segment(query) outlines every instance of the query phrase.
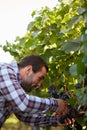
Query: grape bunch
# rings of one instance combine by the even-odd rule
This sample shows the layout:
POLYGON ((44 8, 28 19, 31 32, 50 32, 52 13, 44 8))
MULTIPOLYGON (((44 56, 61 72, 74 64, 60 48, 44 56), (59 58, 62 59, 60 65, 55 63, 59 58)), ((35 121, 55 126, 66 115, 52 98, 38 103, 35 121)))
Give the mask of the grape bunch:
MULTIPOLYGON (((53 97, 54 98, 58 98, 62 99, 66 101, 68 98, 69 100, 69 95, 68 95, 65 93, 64 92, 58 93, 59 91, 59 89, 55 88, 54 85, 50 85, 48 88, 48 92, 49 96, 53 97)), ((69 118, 70 119, 78 117, 81 117, 83 115, 80 115, 78 111, 76 109, 72 108, 72 106, 71 105, 67 106, 69 107, 69 113, 65 115, 60 117, 59 120, 60 123, 63 124, 65 120, 65 119, 69 118)), ((76 130, 82 130, 82 126, 77 122, 75 121, 74 125, 75 125, 76 130)), ((73 129, 72 126, 73 125, 69 126, 65 126, 67 127, 67 130, 72 130, 73 129)), ((80 84, 79 84, 75 86, 77 90, 79 87, 80 89, 80 84)))
MULTIPOLYGON (((48 92, 49 96, 53 97, 54 98, 60 98, 64 100, 70 99, 69 98, 69 96, 65 93, 64 92, 58 93, 58 91, 59 89, 54 87, 54 85, 49 85, 48 88, 48 92)), ((62 86, 61 85, 61 87, 62 87, 62 86)))
POLYGON ((61 122, 59 123, 64 123, 64 120, 68 118, 70 119, 74 118, 81 117, 85 114, 84 113, 80 113, 74 108, 72 108, 69 104, 68 108, 69 106, 69 113, 65 115, 60 117, 59 121, 61 122))

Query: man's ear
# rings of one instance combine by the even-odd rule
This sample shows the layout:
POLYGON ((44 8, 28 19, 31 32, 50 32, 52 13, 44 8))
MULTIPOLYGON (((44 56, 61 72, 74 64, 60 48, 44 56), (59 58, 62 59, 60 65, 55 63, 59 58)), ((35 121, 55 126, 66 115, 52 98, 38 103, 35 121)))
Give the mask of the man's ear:
POLYGON ((28 73, 32 72, 32 67, 33 66, 29 65, 27 66, 26 66, 25 70, 26 74, 30 74, 28 73))

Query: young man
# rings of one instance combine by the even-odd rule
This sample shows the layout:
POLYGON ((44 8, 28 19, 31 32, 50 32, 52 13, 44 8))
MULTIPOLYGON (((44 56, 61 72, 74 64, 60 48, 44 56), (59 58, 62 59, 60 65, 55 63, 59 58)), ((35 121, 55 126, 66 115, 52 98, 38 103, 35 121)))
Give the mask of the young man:
POLYGON ((17 118, 25 123, 25 124, 33 126, 51 126, 66 125, 71 123, 71 120, 67 119, 66 119, 64 124, 60 124, 59 121, 59 117, 52 115, 49 116, 45 114, 44 116, 44 114, 45 112, 50 111, 58 113, 62 115, 64 115, 68 113, 68 107, 67 103, 60 99, 56 99, 52 98, 48 99, 49 98, 41 98, 27 94, 26 92, 28 92, 37 87, 37 86, 40 87, 43 80, 45 76, 48 71, 48 68, 46 64, 42 58, 40 56, 36 55, 30 55, 25 57, 18 63, 15 62, 10 64, 4 63, 0 63, 0 128, 8 117, 13 113, 15 114, 17 118))

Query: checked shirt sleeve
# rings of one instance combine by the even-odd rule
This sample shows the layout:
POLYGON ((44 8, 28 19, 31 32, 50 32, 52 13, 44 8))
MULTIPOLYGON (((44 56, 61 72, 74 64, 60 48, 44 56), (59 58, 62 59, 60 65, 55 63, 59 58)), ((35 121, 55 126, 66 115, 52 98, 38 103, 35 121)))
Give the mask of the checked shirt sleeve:
POLYGON ((33 126, 45 127, 54 126, 58 126, 59 122, 59 117, 57 116, 51 115, 41 114, 37 113, 39 114, 32 114, 17 112, 19 113, 15 113, 16 117, 21 121, 25 123, 26 125, 33 126))
POLYGON ((8 66, 6 67, 2 67, 2 69, 0 71, 0 91, 4 96, 7 101, 10 102, 11 105, 15 108, 21 111, 26 112, 33 113, 40 112, 53 111, 53 112, 57 111, 58 107, 58 103, 57 103, 56 99, 50 98, 51 99, 45 98, 41 98, 34 96, 26 94, 25 92, 20 85, 20 84, 17 79, 17 76, 13 69, 8 66))

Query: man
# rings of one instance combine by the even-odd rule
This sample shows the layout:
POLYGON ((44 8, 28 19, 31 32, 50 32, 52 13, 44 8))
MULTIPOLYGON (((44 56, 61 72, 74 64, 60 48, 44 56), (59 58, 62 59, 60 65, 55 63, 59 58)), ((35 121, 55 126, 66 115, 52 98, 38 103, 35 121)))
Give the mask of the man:
POLYGON ((36 55, 28 55, 30 56, 26 56, 18 63, 15 62, 10 64, 5 63, 1 63, 0 66, 0 128, 8 117, 13 113, 15 114, 17 118, 25 123, 25 124, 33 126, 50 126, 67 125, 71 123, 71 120, 67 119, 66 119, 64 124, 60 124, 59 121, 59 117, 52 115, 49 116, 43 113, 50 111, 58 113, 62 115, 64 115, 68 113, 68 107, 67 103, 60 99, 56 99, 52 98, 48 99, 49 98, 41 98, 27 94, 26 92, 28 92, 37 87, 37 86, 40 87, 43 80, 45 76, 48 71, 48 68, 46 64, 42 58, 40 56, 36 55))

